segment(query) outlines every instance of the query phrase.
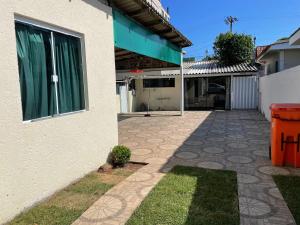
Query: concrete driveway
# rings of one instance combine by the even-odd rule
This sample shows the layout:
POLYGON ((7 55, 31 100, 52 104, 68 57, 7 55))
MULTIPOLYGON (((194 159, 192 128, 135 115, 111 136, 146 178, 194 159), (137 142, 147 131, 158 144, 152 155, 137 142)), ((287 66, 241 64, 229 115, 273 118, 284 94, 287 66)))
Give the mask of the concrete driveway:
POLYGON ((175 165, 183 165, 217 169, 235 170, 238 174, 239 201, 241 217, 241 224, 246 225, 271 225, 295 224, 292 216, 288 208, 274 182, 271 176, 273 174, 280 174, 287 175, 292 173, 300 175, 299 170, 284 168, 278 168, 272 167, 268 155, 269 135, 270 125, 257 111, 233 111, 221 112, 186 112, 184 117, 174 116, 166 116, 168 113, 151 117, 135 116, 129 117, 123 116, 121 122, 119 122, 119 143, 128 146, 133 150, 132 160, 135 161, 148 163, 163 173, 166 172, 175 165))

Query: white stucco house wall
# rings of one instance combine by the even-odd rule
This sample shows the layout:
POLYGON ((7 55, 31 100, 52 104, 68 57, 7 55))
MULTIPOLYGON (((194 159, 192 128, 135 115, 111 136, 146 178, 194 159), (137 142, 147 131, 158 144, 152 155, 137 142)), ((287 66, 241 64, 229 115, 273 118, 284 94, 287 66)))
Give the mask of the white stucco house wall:
POLYGON ((1 96, 0 107, 0 150, 1 154, 0 161, 0 204, 0 224, 6 222, 25 209, 40 201, 106 162, 107 156, 113 146, 118 143, 117 120, 115 102, 115 71, 112 9, 100 1, 94 0, 59 0, 38 1, 34 0, 2 0, 0 7, 0 69, 1 73, 0 92, 1 96), (18 56, 16 32, 16 21, 34 29, 44 29, 48 34, 52 31, 64 38, 72 37, 81 43, 82 74, 83 102, 81 109, 70 113, 58 114, 44 118, 39 117, 32 120, 24 119, 22 109, 22 100, 27 96, 21 94, 21 89, 18 64, 18 56))

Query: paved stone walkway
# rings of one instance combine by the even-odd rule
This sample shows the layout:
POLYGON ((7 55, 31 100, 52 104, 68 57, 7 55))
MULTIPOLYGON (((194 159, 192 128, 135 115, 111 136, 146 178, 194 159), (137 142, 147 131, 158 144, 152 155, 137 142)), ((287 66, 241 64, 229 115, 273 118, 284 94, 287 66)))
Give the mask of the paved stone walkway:
POLYGON ((238 182, 239 202, 241 217, 241 225, 291 225, 295 223, 291 214, 272 178, 271 174, 293 174, 300 175, 300 170, 288 168, 276 168, 271 166, 268 156, 269 123, 256 111, 239 111, 223 112, 186 112, 184 117, 161 115, 146 117, 139 115, 127 117, 123 116, 119 123, 119 143, 132 148, 132 161, 150 163, 110 190, 102 197, 76 221, 73 225, 85 225, 89 224, 114 225, 124 224, 145 197, 164 175, 168 171, 175 165, 195 166, 214 169, 224 169, 238 171, 238 182))

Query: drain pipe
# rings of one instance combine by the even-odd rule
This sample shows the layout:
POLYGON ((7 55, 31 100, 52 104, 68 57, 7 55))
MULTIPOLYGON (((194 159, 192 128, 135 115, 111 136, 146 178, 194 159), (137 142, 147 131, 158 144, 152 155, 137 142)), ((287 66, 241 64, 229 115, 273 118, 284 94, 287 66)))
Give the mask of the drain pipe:
POLYGON ((180 115, 183 116, 184 114, 184 78, 183 63, 183 57, 186 53, 187 52, 183 51, 181 53, 181 63, 180 68, 181 84, 181 99, 180 112, 181 110, 180 115))

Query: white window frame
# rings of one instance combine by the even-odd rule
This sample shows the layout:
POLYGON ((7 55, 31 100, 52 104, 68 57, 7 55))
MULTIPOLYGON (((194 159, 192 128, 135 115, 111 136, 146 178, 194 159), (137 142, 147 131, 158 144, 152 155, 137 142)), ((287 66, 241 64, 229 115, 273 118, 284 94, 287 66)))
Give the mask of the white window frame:
POLYGON ((28 120, 23 121, 23 123, 28 123, 40 121, 53 118, 65 116, 84 112, 88 111, 88 101, 87 84, 86 61, 85 62, 86 56, 85 54, 84 35, 73 31, 55 26, 42 22, 25 17, 19 15, 15 15, 14 24, 18 23, 16 22, 22 23, 26 25, 31 25, 36 27, 39 28, 47 30, 51 33, 51 41, 52 55, 53 71, 53 75, 57 76, 55 63, 54 58, 55 58, 54 53, 54 43, 53 32, 54 32, 77 38, 80 40, 81 52, 81 58, 83 82, 84 105, 84 109, 82 110, 75 111, 64 113, 60 113, 59 111, 58 100, 58 93, 57 82, 55 82, 55 89, 56 105, 57 113, 52 116, 42 117, 34 119, 28 120))

